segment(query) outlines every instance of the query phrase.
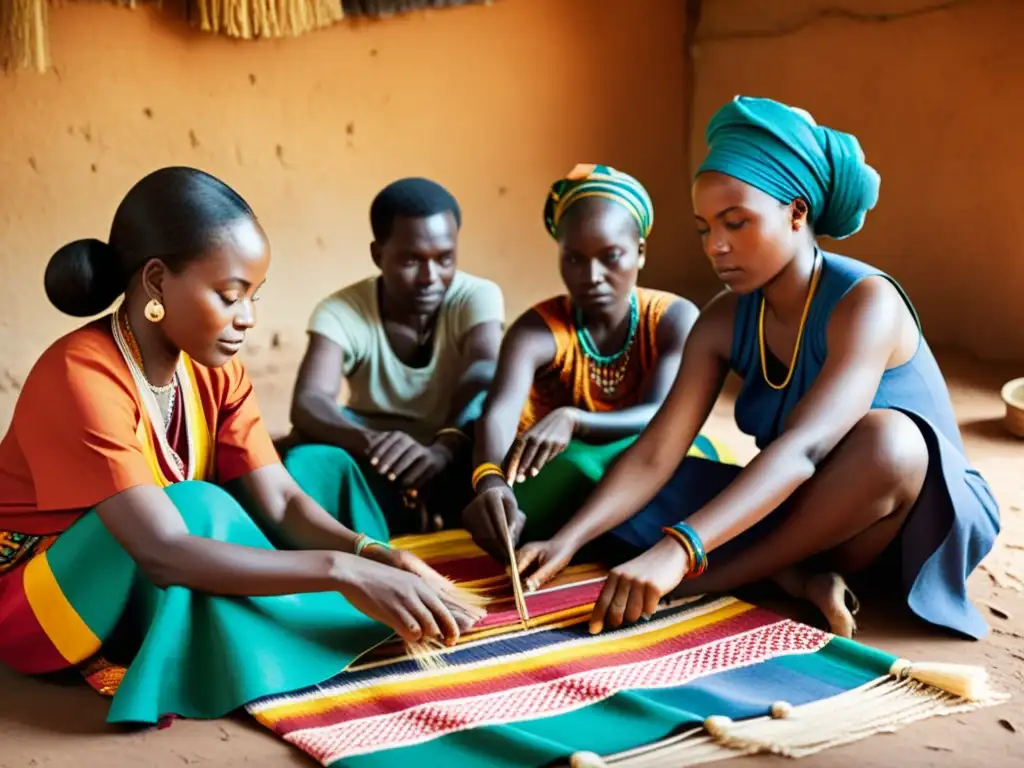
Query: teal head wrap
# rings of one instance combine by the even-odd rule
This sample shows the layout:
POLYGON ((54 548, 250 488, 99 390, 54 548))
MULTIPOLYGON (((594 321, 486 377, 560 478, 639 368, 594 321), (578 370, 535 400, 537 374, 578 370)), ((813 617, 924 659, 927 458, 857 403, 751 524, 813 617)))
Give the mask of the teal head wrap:
POLYGON ((808 203, 810 220, 816 234, 839 239, 855 234, 863 225, 866 214, 878 201, 880 175, 865 162, 864 154, 856 137, 817 124, 807 112, 767 99, 738 96, 714 115, 707 126, 706 137, 710 152, 696 173, 714 171, 736 178, 787 204, 799 197, 808 203))
POLYGON ((544 213, 545 224, 552 237, 557 237, 558 225, 564 215, 575 202, 588 197, 599 197, 611 200, 625 207, 637 223, 642 238, 648 237, 653 227, 653 203, 643 185, 633 177, 605 165, 579 164, 566 177, 555 182, 551 187, 545 204, 544 213))

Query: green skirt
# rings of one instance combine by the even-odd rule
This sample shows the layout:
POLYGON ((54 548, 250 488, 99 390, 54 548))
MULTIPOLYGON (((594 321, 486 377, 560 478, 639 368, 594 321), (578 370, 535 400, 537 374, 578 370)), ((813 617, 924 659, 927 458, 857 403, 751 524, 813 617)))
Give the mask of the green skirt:
MULTIPOLYGON (((80 665, 101 651, 115 661, 127 661, 127 670, 114 695, 108 717, 109 722, 153 723, 166 714, 194 718, 217 718, 256 698, 316 684, 341 672, 359 655, 393 634, 390 629, 357 611, 339 592, 246 598, 210 595, 179 586, 156 588, 109 533, 95 512, 89 512, 23 567, 0 577, 0 662, 26 672, 47 672, 80 665)), ((292 451, 285 464, 302 488, 342 523, 385 541, 389 534, 381 512, 353 460, 341 449, 310 445, 292 451)), ((236 498, 214 484, 184 481, 165 490, 193 535, 260 549, 274 549, 274 545, 236 498)))
MULTIPOLYGON (((548 463, 537 476, 514 486, 515 494, 520 508, 528 519, 521 541, 543 540, 551 537, 580 509, 612 464, 638 438, 634 436, 612 443, 597 445, 575 440, 571 442, 564 452, 548 463)), ((698 435, 687 455, 729 463, 733 461, 732 455, 723 444, 704 435, 698 435)))
MULTIPOLYGON (((414 498, 395 483, 388 480, 363 456, 354 456, 375 499, 383 512, 393 537, 431 531, 433 518, 439 518, 444 528, 461 527, 461 512, 474 498, 471 484, 472 466, 472 439, 475 421, 481 413, 485 398, 483 392, 466 407, 456 425, 470 438, 460 449, 447 469, 424 485, 414 498)), ((369 418, 345 407, 343 414, 348 421, 382 431, 401 431, 423 440, 422 430, 415 422, 399 417, 386 418, 380 417, 369 418)))

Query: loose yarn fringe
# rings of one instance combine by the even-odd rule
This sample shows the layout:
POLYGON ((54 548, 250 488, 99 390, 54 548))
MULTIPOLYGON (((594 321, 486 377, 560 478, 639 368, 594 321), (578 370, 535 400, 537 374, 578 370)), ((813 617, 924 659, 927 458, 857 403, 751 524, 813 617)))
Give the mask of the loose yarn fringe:
MULTIPOLYGON (((461 614, 472 623, 476 623, 486 615, 486 605, 490 599, 469 589, 459 586, 445 577, 439 588, 442 598, 453 614, 461 614)), ((413 643, 405 643, 406 652, 424 671, 441 669, 447 666, 443 654, 448 648, 444 643, 434 638, 426 638, 413 643)))
POLYGON ((708 717, 703 726, 651 745, 604 757, 588 752, 577 752, 569 759, 570 768, 647 768, 698 765, 752 754, 767 753, 793 758, 799 758, 877 734, 893 732, 908 724, 931 717, 955 714, 1004 702, 1010 697, 991 688, 985 668, 953 664, 916 664, 900 659, 891 666, 889 675, 837 696, 795 707, 779 702, 772 709, 774 715, 737 722, 722 716, 708 717))
POLYGON ((31 69, 44 73, 49 66, 48 35, 48 0, 1 0, 0 5, 0 51, 5 69, 31 69))
MULTIPOLYGON (((49 51, 49 0, 0 0, 0 62, 5 70, 34 70, 43 74, 51 65, 49 51)), ((106 0, 115 5, 131 8, 137 7, 137 0, 106 0)))
POLYGON ((190 0, 190 17, 201 30, 243 39, 270 38, 300 35, 336 23, 344 17, 341 0, 190 0))

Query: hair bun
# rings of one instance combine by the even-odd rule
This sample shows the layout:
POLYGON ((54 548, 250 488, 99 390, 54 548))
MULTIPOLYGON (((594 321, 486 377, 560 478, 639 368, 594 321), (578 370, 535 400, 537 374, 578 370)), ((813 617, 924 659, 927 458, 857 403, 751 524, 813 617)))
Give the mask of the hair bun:
POLYGON ((52 256, 45 271, 44 284, 47 296, 53 305, 63 313, 77 317, 91 317, 104 311, 122 294, 125 288, 116 257, 109 245, 97 239, 84 239, 66 244, 52 256))

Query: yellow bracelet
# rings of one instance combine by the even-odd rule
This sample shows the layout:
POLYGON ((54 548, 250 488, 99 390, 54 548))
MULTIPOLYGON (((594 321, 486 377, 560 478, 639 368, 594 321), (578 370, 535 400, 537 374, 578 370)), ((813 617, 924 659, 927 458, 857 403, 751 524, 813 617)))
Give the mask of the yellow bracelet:
POLYGON ((504 473, 497 469, 488 469, 488 470, 480 474, 475 480, 472 485, 474 492, 476 491, 479 484, 483 479, 489 476, 498 476, 504 478, 504 473))
POLYGON ((503 474, 501 468, 496 463, 488 462, 480 465, 473 471, 472 479, 474 484, 482 477, 488 474, 495 472, 503 474))
POLYGON ((473 473, 471 482, 474 493, 480 481, 487 476, 496 475, 504 477, 504 471, 496 464, 490 462, 479 465, 473 473))

